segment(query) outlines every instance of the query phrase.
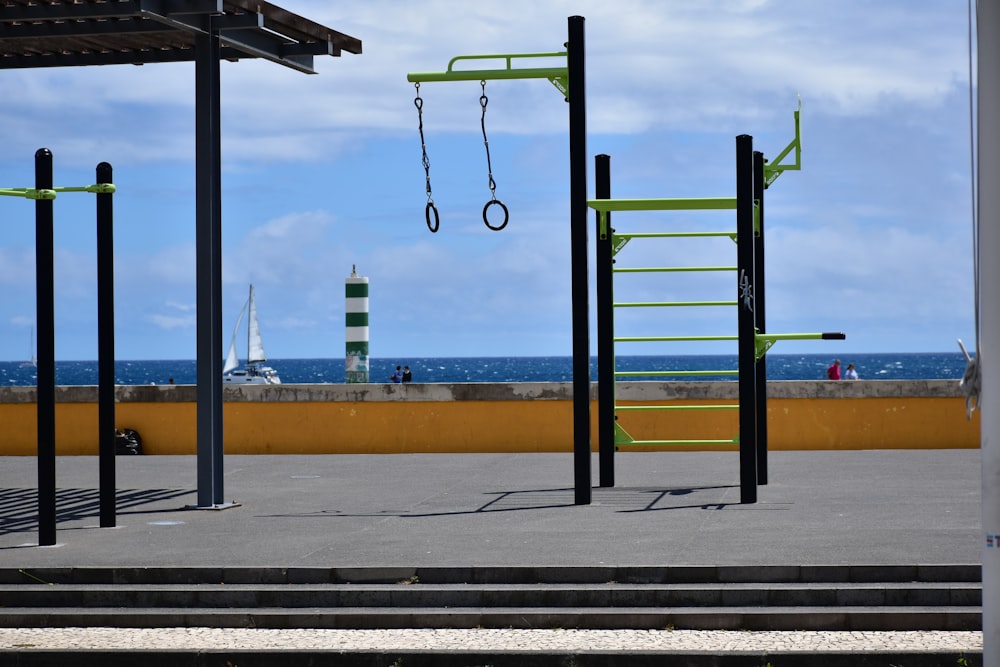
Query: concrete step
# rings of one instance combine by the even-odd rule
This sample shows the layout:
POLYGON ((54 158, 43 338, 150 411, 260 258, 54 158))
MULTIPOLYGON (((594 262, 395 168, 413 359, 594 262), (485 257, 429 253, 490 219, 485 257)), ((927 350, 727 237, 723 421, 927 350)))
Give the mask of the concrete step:
POLYGON ((946 565, 942 566, 689 567, 549 568, 66 568, 31 570, 0 570, 0 627, 158 627, 337 628, 537 628, 795 630, 976 630, 982 626, 980 566, 946 565))
POLYGON ((450 567, 193 567, 66 567, 21 569, 0 567, 0 584, 52 583, 61 584, 202 584, 322 584, 401 583, 531 584, 668 583, 812 583, 959 582, 981 582, 981 566, 977 564, 891 565, 686 566, 450 567))
POLYGON ((923 606, 892 607, 836 606, 760 607, 723 606, 719 607, 558 607, 543 608, 533 607, 454 608, 436 607, 321 607, 297 609, 257 607, 249 608, 144 608, 102 607, 4 608, 0 614, 0 627, 117 627, 150 628, 185 627, 294 629, 482 628, 675 629, 715 630, 945 630, 975 630, 981 628, 981 607, 923 606))
POLYGON ((567 607, 822 606, 981 606, 981 584, 971 582, 807 583, 740 583, 670 584, 407 584, 58 584, 0 584, 0 609, 12 607, 185 607, 189 608, 234 607, 567 607))

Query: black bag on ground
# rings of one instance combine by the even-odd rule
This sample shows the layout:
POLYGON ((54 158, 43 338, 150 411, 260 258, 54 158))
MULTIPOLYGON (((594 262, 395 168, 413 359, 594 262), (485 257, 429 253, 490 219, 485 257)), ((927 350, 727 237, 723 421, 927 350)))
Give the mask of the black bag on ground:
POLYGON ((132 429, 116 429, 115 436, 115 451, 116 455, 137 455, 142 454, 142 444, 141 437, 138 432, 132 429))

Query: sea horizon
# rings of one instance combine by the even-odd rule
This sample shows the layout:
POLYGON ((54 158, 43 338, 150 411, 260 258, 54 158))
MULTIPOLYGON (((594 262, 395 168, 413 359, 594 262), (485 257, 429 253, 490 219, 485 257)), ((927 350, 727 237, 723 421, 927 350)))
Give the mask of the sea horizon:
MULTIPOLYGON (((548 356, 375 357, 370 360, 369 383, 387 383, 396 366, 411 366, 414 383, 519 382, 572 382, 572 355, 548 356)), ((824 380, 826 368, 838 357, 845 369, 848 363, 854 363, 862 380, 962 379, 967 363, 960 350, 953 352, 890 353, 822 354, 768 354, 766 358, 768 380, 824 380)), ((115 362, 116 385, 196 384, 197 364, 195 359, 151 360, 119 360, 115 362)), ((738 355, 631 355, 616 357, 616 370, 633 372, 678 371, 724 371, 737 369, 738 355)), ((266 364, 276 369, 283 384, 345 384, 345 358, 274 358, 266 364)), ((56 381, 57 385, 95 385, 98 381, 98 360, 68 361, 56 360, 56 381)), ((34 386, 37 382, 36 368, 23 361, 0 362, 0 383, 9 386, 34 386)), ((663 381, 736 380, 734 375, 721 372, 717 375, 678 376, 636 375, 619 379, 632 381, 663 381)), ((597 356, 590 356, 591 381, 597 381, 597 356)))

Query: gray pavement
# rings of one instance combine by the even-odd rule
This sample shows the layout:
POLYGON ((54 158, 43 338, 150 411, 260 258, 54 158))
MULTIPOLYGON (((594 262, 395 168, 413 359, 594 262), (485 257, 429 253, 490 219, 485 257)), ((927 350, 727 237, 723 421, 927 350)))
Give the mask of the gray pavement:
MULTIPOLYGON (((185 509, 197 502, 195 457, 117 457, 118 527, 98 528, 98 471, 95 457, 65 457, 58 459, 58 545, 38 547, 35 459, 0 456, 0 568, 101 567, 295 567, 562 566, 979 564, 980 560, 980 452, 976 450, 923 451, 771 452, 770 484, 760 487, 758 504, 739 505, 737 453, 623 453, 618 456, 615 488, 594 488, 592 505, 574 506, 571 454, 234 456, 225 460, 225 496, 240 506, 218 511, 185 509)), ((773 661, 778 665, 981 665, 982 632, 742 632, 679 630, 405 629, 355 630, 216 628, 97 628, 0 628, 0 664, 42 665, 121 664, 173 665, 276 664, 322 665, 660 665, 758 665, 773 661)))
POLYGON ((31 457, 0 457, 0 567, 115 566, 487 566, 921 564, 980 563, 980 452, 976 450, 871 450, 839 452, 771 452, 769 485, 760 487, 756 505, 740 505, 737 453, 619 453, 614 488, 594 488, 592 505, 574 506, 572 454, 233 456, 225 458, 224 494, 240 506, 221 511, 185 510, 197 502, 195 457, 117 457, 118 517, 116 528, 98 528, 98 470, 96 457, 60 457, 57 462, 58 518, 57 546, 37 547, 36 461, 31 457))

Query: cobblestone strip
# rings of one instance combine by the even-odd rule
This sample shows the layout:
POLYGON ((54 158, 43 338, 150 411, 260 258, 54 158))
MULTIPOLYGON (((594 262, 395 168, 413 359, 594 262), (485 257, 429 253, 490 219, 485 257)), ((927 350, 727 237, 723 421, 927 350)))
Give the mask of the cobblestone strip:
POLYGON ((190 628, 139 629, 105 628, 0 628, 0 650, 110 649, 279 650, 318 649, 322 650, 531 651, 566 650, 607 651, 663 651, 690 650, 733 653, 746 652, 774 653, 812 651, 864 653, 911 651, 949 651, 982 652, 983 646, 982 632, 976 631, 824 632, 796 631, 782 632, 623 630, 425 629, 369 630, 304 629, 298 630, 190 628))

